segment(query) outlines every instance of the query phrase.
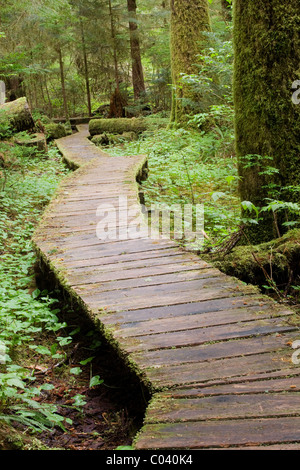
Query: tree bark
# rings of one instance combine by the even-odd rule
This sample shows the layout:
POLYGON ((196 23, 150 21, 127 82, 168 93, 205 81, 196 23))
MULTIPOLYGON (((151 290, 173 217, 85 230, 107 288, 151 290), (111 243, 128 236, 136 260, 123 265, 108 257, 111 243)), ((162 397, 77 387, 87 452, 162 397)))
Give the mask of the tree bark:
POLYGON ((88 107, 88 111, 90 117, 92 113, 91 100, 91 95, 89 81, 89 74, 87 57, 86 46, 84 30, 84 27, 83 22, 81 17, 80 20, 81 35, 82 43, 83 54, 84 64, 84 71, 86 84, 86 88, 88 107))
MULTIPOLYGON (((240 189, 241 199, 249 201, 259 208, 263 207, 270 196, 270 186, 276 184, 277 194, 276 200, 299 202, 299 193, 286 188, 290 186, 300 186, 300 106, 292 103, 292 83, 300 77, 300 23, 299 0, 235 0, 234 5, 234 38, 235 60, 234 84, 236 151, 239 163, 240 189), (263 166, 274 167, 278 172, 274 177, 262 174, 263 166), (250 159, 248 155, 260 155, 250 159), (250 164, 245 165, 245 156, 250 164)), ((268 241, 279 233, 272 219, 272 215, 264 216, 259 225, 250 224, 247 228, 248 239, 253 243, 268 241)), ((282 226, 283 221, 278 218, 277 224, 281 233, 285 230, 282 226)))
POLYGON ((108 0, 111 29, 111 34, 113 45, 113 50, 114 66, 115 74, 116 90, 119 90, 120 85, 119 72, 117 56, 116 36, 114 20, 113 16, 112 5, 111 0, 108 0))
POLYGON ((51 99, 50 95, 47 81, 47 77, 46 76, 44 80, 45 84, 45 88, 47 96, 48 101, 49 113, 49 117, 52 118, 53 114, 53 108, 51 99))
POLYGON ((134 96, 135 100, 139 100, 144 93, 145 95, 145 89, 144 76, 141 58, 140 46, 140 42, 138 30, 137 17, 137 11, 136 0, 127 0, 127 4, 129 16, 130 45, 131 50, 132 68, 132 79, 134 92, 134 96))
POLYGON ((192 111, 194 104, 196 104, 198 109, 201 108, 201 96, 197 95, 188 85, 183 85, 181 79, 181 74, 195 74, 199 71, 195 64, 200 61, 197 56, 201 51, 201 43, 204 39, 202 32, 206 32, 210 30, 210 24, 208 0, 171 0, 171 58, 173 94, 172 101, 171 122, 180 124, 186 122, 186 114, 192 111))
POLYGON ((60 45, 57 49, 58 54, 59 58, 60 73, 61 81, 62 92, 64 109, 64 116, 67 120, 69 118, 69 114, 67 100, 65 84, 64 67, 62 55, 62 51, 60 45))

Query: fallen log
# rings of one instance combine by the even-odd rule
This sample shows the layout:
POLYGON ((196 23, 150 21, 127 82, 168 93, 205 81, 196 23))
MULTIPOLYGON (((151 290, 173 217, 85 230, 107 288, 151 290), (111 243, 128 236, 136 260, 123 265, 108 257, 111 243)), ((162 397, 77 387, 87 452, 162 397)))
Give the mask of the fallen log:
POLYGON ((17 132, 19 132, 34 129, 34 123, 29 105, 25 96, 14 101, 9 102, 4 104, 0 106, 0 119, 8 120, 12 129, 17 132))

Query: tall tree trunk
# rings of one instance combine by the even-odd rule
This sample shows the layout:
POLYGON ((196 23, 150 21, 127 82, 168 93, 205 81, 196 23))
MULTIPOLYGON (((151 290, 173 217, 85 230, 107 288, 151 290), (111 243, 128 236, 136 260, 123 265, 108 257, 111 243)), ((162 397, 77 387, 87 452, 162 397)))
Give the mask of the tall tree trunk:
MULTIPOLYGON (((300 19, 299 0, 234 0, 234 37, 235 59, 234 84, 236 153, 239 160, 240 191, 241 199, 249 201, 259 208, 266 204, 266 198, 270 197, 270 185, 277 184, 277 198, 286 201, 299 201, 299 192, 283 189, 289 186, 300 186, 300 106, 292 103, 292 85, 295 80, 300 78, 300 19), (262 174, 265 166, 274 167, 278 172, 275 177, 262 174), (252 157, 252 162, 249 155, 258 155, 261 157, 252 157), (244 164, 247 156, 247 165, 244 164)), ((259 225, 250 224, 247 228, 248 238, 254 243, 267 241, 279 234, 271 216, 265 215, 259 225)), ((280 220, 278 220, 279 233, 283 231, 280 220)))
POLYGON ((171 122, 182 123, 186 121, 186 113, 192 112, 191 104, 196 103, 201 106, 201 96, 197 95, 188 85, 183 85, 181 81, 181 74, 195 74, 198 70, 195 64, 200 61, 197 56, 201 51, 201 43, 204 39, 202 32, 206 32, 210 30, 210 22, 209 15, 208 0, 171 0, 171 56, 172 78, 173 96, 172 101, 171 122))
POLYGON ((83 22, 81 17, 80 19, 81 37, 82 41, 82 45, 84 64, 84 71, 86 84, 86 88, 88 107, 88 111, 90 117, 92 113, 91 101, 91 97, 89 81, 89 74, 87 57, 86 46, 84 30, 84 27, 83 22))
POLYGON ((112 5, 111 0, 108 0, 111 29, 111 34, 113 45, 113 50, 114 66, 115 74, 116 90, 119 90, 120 82, 119 76, 119 72, 117 56, 117 50, 116 37, 114 20, 113 16, 112 5))
POLYGON ((47 96, 48 101, 49 113, 49 117, 52 118, 53 114, 53 109, 52 102, 50 96, 47 80, 47 77, 45 77, 45 88, 47 96))
POLYGON ((140 43, 138 30, 137 17, 137 11, 136 0, 127 0, 128 11, 129 15, 130 46, 131 48, 132 70, 132 78, 134 93, 134 97, 136 101, 145 93, 145 89, 144 76, 141 58, 140 47, 140 43))
POLYGON ((68 107, 67 100, 65 84, 64 67, 62 53, 62 51, 60 45, 57 49, 58 54, 59 58, 60 73, 61 81, 62 92, 63 98, 64 112, 65 116, 64 116, 67 120, 69 117, 68 107))

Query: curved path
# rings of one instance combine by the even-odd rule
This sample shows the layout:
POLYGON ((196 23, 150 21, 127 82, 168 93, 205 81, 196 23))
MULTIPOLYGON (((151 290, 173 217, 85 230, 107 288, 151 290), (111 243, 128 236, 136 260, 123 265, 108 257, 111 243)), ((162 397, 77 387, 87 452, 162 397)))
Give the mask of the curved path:
POLYGON ((80 125, 76 134, 59 140, 57 144, 64 157, 76 170, 62 182, 56 195, 50 204, 34 237, 37 252, 55 274, 57 278, 81 304, 105 335, 114 345, 128 367, 132 367, 140 378, 152 391, 152 398, 147 410, 143 427, 135 438, 134 449, 202 449, 219 448, 300 449, 300 368, 292 360, 292 343, 300 338, 299 330, 293 324, 292 317, 294 312, 259 294, 255 289, 219 272, 192 253, 186 252, 169 240, 153 240, 147 237, 145 224, 140 208, 136 178, 141 173, 146 161, 146 157, 111 157, 94 146, 88 139, 88 126, 80 125), (113 224, 116 219, 119 231, 119 239, 101 237, 103 221, 113 224), (119 210, 120 200, 131 208, 129 216, 125 206, 119 210), (128 223, 131 228, 130 237, 126 236, 128 223))

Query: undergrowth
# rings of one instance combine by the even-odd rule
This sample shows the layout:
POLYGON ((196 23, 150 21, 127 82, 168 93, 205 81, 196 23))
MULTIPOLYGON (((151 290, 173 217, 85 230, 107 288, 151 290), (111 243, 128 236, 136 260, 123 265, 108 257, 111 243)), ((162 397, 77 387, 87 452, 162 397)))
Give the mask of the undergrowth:
POLYGON ((56 306, 58 301, 46 291, 41 292, 36 288, 34 268, 36 259, 31 242, 31 237, 43 210, 53 194, 59 181, 68 171, 62 163, 60 155, 54 147, 50 148, 48 154, 41 153, 32 148, 16 146, 8 140, 0 143, 1 166, 0 177, 0 209, 1 213, 0 228, 0 276, 1 280, 0 293, 0 428, 5 424, 18 423, 33 431, 42 431, 54 425, 64 426, 64 421, 54 405, 39 402, 38 398, 43 391, 51 390, 52 385, 46 382, 37 386, 35 373, 39 370, 39 363, 44 363, 47 355, 49 361, 57 361, 65 355, 64 347, 70 343, 70 335, 66 335, 66 324, 59 321, 58 316, 59 310, 56 306), (45 347, 45 337, 47 342, 50 347, 45 347))
MULTIPOLYGON (((148 155, 149 175, 142 187, 145 199, 145 205, 148 209, 153 205, 191 204, 194 206, 198 204, 204 204, 205 228, 205 244, 211 246, 216 246, 233 233, 238 228, 240 221, 240 202, 237 190, 238 179, 236 159, 234 155, 233 144, 234 139, 232 126, 227 127, 227 123, 222 123, 222 116, 218 117, 208 132, 197 129, 158 129, 152 132, 144 133, 140 140, 131 142, 125 142, 121 145, 109 148, 109 153, 113 155, 144 154, 148 155)), ((210 113, 216 117, 214 108, 210 113)))

